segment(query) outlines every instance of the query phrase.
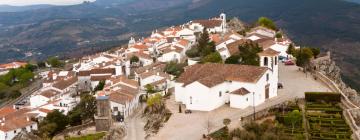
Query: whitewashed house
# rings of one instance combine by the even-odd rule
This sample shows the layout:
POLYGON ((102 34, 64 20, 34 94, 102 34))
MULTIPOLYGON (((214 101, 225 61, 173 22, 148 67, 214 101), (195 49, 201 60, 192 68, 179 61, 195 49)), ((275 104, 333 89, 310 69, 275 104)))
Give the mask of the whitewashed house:
POLYGON ((182 28, 181 30, 176 33, 176 37, 178 37, 182 39, 188 40, 192 42, 195 42, 196 40, 195 32, 192 30, 186 27, 182 28))
POLYGON ((94 89, 98 84, 100 81, 105 80, 111 77, 111 76, 120 75, 121 75, 120 72, 122 70, 115 70, 118 69, 122 69, 122 67, 120 66, 115 67, 117 68, 96 69, 94 69, 83 71, 79 71, 78 76, 78 89, 82 91, 90 91, 94 89), (118 72, 118 74, 115 73, 118 72))
POLYGON ((224 64, 197 64, 187 67, 184 73, 180 76, 175 84, 175 101, 179 102, 185 105, 188 110, 211 111, 227 103, 230 103, 230 107, 243 109, 249 106, 258 105, 262 103, 267 99, 277 96, 278 70, 278 65, 276 61, 278 52, 272 50, 260 53, 261 58, 260 67, 255 66, 224 64))
POLYGON ((226 15, 223 13, 219 15, 221 16, 216 18, 211 19, 201 20, 195 20, 191 21, 189 25, 189 29, 193 30, 195 32, 202 32, 205 27, 209 33, 223 33, 227 32, 226 15))
POLYGON ((163 62, 181 62, 183 59, 185 55, 184 54, 184 50, 186 50, 182 48, 177 46, 170 46, 165 48, 161 50, 160 49, 161 55, 158 59, 158 61, 163 62))
POLYGON ((38 130, 38 127, 37 122, 31 120, 31 118, 35 114, 31 114, 27 113, 31 110, 27 109, 23 109, 17 110, 10 107, 4 107, 0 109, 0 139, 3 140, 11 140, 22 131, 30 132, 34 130, 38 130))

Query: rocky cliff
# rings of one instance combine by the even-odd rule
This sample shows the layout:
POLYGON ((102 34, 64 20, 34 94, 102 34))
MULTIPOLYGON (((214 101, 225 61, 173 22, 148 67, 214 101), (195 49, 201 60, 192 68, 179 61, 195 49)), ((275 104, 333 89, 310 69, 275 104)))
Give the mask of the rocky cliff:
POLYGON ((324 55, 323 55, 312 61, 312 67, 315 71, 316 70, 325 75, 336 83, 340 89, 352 102, 358 104, 356 105, 360 105, 360 96, 357 92, 357 91, 346 85, 343 81, 341 77, 341 70, 331 58, 331 56, 330 52, 328 52, 324 55))

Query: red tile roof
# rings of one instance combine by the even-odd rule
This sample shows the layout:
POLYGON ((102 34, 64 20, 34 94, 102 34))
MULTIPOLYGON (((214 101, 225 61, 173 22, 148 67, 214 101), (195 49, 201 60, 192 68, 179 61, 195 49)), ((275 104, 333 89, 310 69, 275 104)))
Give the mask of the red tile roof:
POLYGON ((230 93, 231 94, 241 95, 245 95, 250 93, 250 91, 249 91, 245 88, 242 88, 238 89, 230 93))
POLYGON ((62 90, 72 85, 76 82, 77 82, 77 77, 73 77, 71 78, 70 78, 66 80, 62 80, 54 84, 53 87, 57 88, 61 90, 62 90))
POLYGON ((59 94, 61 93, 57 91, 52 89, 48 89, 50 90, 46 90, 39 94, 45 97, 50 98, 59 94))
POLYGON ((261 67, 244 65, 224 64, 206 63, 208 64, 197 64, 190 66, 186 68, 184 73, 179 77, 177 82, 184 83, 184 87, 185 86, 194 82, 197 81, 204 85, 208 87, 212 87, 222 83, 226 81, 234 81, 250 83, 255 83, 265 74, 268 69, 269 68, 261 67))
POLYGON ((210 19, 212 20, 194 20, 193 23, 198 23, 207 28, 212 28, 221 26, 222 22, 222 20, 216 20, 210 19))
POLYGON ((257 54, 260 56, 276 56, 280 54, 280 52, 274 50, 270 48, 268 49, 267 49, 257 54))

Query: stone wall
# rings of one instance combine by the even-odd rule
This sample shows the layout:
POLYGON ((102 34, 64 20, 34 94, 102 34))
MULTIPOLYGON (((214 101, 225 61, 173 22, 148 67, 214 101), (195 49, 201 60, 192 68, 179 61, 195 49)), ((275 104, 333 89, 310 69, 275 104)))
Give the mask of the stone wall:
POLYGON ((359 106, 360 106, 360 96, 357 92, 357 91, 346 85, 343 81, 341 77, 341 72, 340 68, 336 65, 335 61, 331 60, 331 56, 330 52, 327 52, 326 55, 324 55, 316 59, 312 60, 311 65, 313 72, 317 72, 321 73, 336 83, 337 87, 354 103, 359 106))

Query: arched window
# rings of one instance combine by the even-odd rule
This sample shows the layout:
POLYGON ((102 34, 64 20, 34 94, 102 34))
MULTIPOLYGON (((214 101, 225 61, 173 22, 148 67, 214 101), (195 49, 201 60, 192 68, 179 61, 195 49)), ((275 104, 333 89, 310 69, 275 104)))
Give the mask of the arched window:
POLYGON ((268 58, 266 57, 264 57, 264 66, 268 66, 268 58))

